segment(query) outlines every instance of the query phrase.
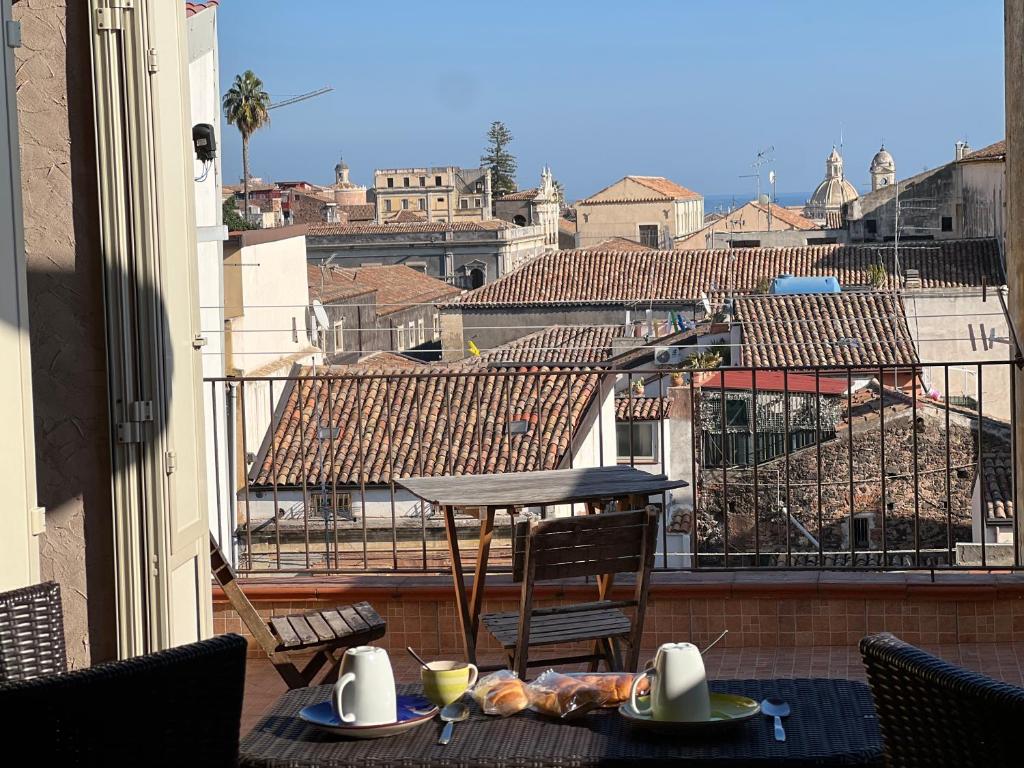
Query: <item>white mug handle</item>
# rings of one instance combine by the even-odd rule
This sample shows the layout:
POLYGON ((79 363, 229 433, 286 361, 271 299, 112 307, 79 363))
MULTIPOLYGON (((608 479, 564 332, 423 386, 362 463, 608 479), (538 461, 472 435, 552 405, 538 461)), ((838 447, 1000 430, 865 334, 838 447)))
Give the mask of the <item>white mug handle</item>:
POLYGON ((344 713, 342 707, 342 691, 346 686, 355 681, 355 675, 351 671, 341 676, 334 686, 332 693, 332 699, 335 710, 342 722, 347 723, 353 723, 356 718, 355 713, 344 713))
POLYGON ((649 698, 647 707, 642 709, 638 706, 637 699, 637 689, 642 680, 648 677, 654 677, 657 673, 652 669, 648 668, 643 672, 639 674, 635 677, 630 690, 630 704, 632 709, 639 714, 648 716, 651 712, 651 700, 649 698))
POLYGON ((477 666, 471 663, 467 663, 467 667, 469 668, 470 672, 470 678, 467 684, 467 689, 472 689, 475 685, 478 679, 479 675, 479 671, 477 666))

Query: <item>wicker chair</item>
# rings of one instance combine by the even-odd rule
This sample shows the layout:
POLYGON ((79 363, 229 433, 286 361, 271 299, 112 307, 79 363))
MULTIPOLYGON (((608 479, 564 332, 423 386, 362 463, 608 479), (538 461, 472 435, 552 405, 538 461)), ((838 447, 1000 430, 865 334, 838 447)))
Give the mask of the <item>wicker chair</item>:
POLYGON ((1024 690, 950 664, 888 634, 879 634, 862 638, 860 646, 885 745, 887 765, 895 767, 914 766, 970 768, 1022 765, 1023 760, 1018 730, 1024 722, 1024 690))
POLYGON ((101 664, 73 672, 0 685, 0 710, 3 714, 3 730, 26 748, 25 758, 35 765, 58 766, 237 766, 247 641, 237 635, 224 635, 212 639, 122 661, 101 664))
POLYGON ((0 594, 0 684, 66 672, 67 668, 62 609, 59 585, 54 582, 47 582, 0 594))

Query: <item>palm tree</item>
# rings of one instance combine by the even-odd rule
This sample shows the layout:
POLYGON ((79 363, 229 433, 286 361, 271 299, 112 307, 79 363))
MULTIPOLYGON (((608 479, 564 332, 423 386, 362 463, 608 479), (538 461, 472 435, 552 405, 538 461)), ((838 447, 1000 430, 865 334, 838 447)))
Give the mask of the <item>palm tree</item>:
POLYGON ((244 211, 248 216, 249 202, 249 169, 248 148, 250 136, 269 122, 270 97, 264 89, 262 80, 250 70, 246 70, 242 75, 236 75, 232 86, 223 97, 223 105, 228 123, 237 126, 242 138, 244 211))

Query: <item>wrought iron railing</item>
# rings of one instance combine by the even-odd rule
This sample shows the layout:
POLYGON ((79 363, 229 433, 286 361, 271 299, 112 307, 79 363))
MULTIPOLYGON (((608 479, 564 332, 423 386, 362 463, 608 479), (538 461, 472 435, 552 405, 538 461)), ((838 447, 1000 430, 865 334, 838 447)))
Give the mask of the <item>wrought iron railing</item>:
MULTIPOLYGON (((690 487, 651 498, 663 511, 655 567, 662 570, 825 569, 861 570, 1016 569, 1021 567, 1015 465, 1016 367, 1008 361, 758 370, 741 367, 671 373, 665 369, 618 370, 593 366, 475 367, 262 378, 206 379, 212 450, 216 451, 214 531, 229 540, 237 568, 244 573, 422 573, 447 571, 449 554, 442 521, 432 508, 405 492, 397 481, 407 476, 470 474, 624 464, 687 481, 690 487), (967 367, 974 372, 969 393, 956 386, 964 377, 949 374, 967 367)), ((510 520, 499 517, 489 561, 496 572, 511 565, 510 520)), ((584 514, 583 507, 523 510, 541 515, 584 514)), ((468 515, 459 535, 471 543, 477 529, 468 515)))

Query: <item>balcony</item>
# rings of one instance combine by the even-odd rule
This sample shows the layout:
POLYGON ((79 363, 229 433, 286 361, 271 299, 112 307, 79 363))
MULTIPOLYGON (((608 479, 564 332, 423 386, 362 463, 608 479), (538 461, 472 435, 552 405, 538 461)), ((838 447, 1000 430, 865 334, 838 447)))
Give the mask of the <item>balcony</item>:
MULTIPOLYGON (((863 677, 855 643, 867 633, 888 630, 956 662, 1019 684, 1018 645, 1024 637, 1024 607, 1014 499, 1011 363, 968 364, 944 363, 865 369, 842 367, 760 370, 738 367, 680 372, 571 365, 483 365, 418 370, 363 370, 269 379, 214 379, 205 384, 238 407, 211 415, 246 466, 225 469, 216 495, 222 502, 221 536, 262 615, 369 599, 389 622, 383 643, 399 660, 406 645, 440 656, 460 645, 451 594, 450 560, 442 518, 395 483, 403 477, 465 475, 622 464, 688 481, 689 487, 650 498, 660 511, 661 525, 643 644, 650 649, 681 637, 706 645, 724 629, 730 630, 713 662, 720 675, 863 677)), ((514 610, 519 587, 512 580, 511 519, 498 514, 490 556, 486 610, 514 610)), ((277 686, 268 664, 254 663, 247 716, 255 717, 277 686)), ((473 568, 477 530, 469 516, 457 520, 464 567, 473 568)), ((215 596, 215 631, 245 631, 221 595, 215 596)), ((584 514, 580 505, 521 510, 541 517, 584 514)), ((589 588, 583 583, 543 594, 550 605, 589 588)), ((498 662, 501 648, 485 639, 480 658, 498 662)), ((402 662, 398 674, 415 676, 402 662)))

